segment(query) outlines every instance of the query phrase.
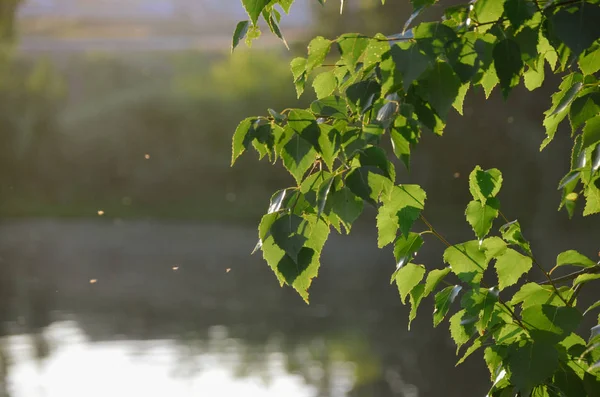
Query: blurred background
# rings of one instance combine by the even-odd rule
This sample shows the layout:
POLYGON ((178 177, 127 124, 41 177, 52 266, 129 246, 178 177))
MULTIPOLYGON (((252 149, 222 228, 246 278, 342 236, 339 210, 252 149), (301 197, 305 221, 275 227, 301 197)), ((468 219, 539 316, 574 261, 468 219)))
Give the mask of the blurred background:
MULTIPOLYGON (((345 15, 339 16, 339 3, 298 0, 281 25, 291 47, 290 51, 267 33, 249 49, 229 53, 231 31, 245 15, 238 0, 1 0, 0 5, 0 397, 141 396, 197 396, 382 397, 483 396, 490 382, 480 353, 458 367, 446 323, 433 330, 431 323, 432 301, 424 302, 410 333, 407 329, 408 308, 401 306, 396 288, 388 283, 395 264, 390 250, 377 250, 373 211, 367 210, 349 236, 332 236, 324 251, 319 279, 313 283, 309 307, 290 288, 282 289, 259 255, 249 256, 256 242, 256 227, 273 191, 294 184, 284 171, 248 154, 230 169, 230 139, 237 123, 246 116, 310 104, 311 93, 296 101, 288 61, 305 53, 308 40, 317 34, 332 37, 343 32, 398 33, 412 10, 408 0, 389 1, 382 7, 379 0, 348 0, 345 15)), ((539 154, 543 133, 541 120, 558 80, 549 79, 533 94, 520 87, 507 102, 496 91, 488 102, 479 90, 466 97, 464 118, 453 114, 443 139, 426 132, 412 159, 412 173, 401 172, 399 182, 420 183, 428 193, 427 218, 453 243, 473 238, 462 214, 469 200, 468 175, 475 165, 502 169, 505 183, 500 196, 506 217, 519 219, 541 263, 550 268, 559 252, 573 248, 593 258, 598 256, 600 228, 596 219, 558 213, 558 181, 569 169, 570 138, 564 129, 552 145, 539 154)), ((431 268, 441 267, 442 245, 431 239, 421 251, 417 260, 431 268)), ((448 1, 429 10, 421 19, 437 19, 448 1)))

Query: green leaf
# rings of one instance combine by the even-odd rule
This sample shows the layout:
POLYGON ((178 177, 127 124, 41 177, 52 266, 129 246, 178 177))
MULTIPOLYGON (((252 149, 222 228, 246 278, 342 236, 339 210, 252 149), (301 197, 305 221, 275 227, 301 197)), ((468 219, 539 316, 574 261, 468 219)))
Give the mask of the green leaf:
POLYGON ((533 91, 541 86, 545 78, 544 63, 544 57, 540 56, 536 62, 535 67, 529 66, 527 70, 523 73, 524 79, 524 83, 526 87, 529 91, 533 91))
POLYGON ((249 144, 251 139, 251 131, 253 131, 253 125, 257 118, 249 117, 240 122, 234 133, 232 141, 232 158, 231 165, 233 166, 236 160, 245 150, 249 144))
MULTIPOLYGON (((585 124, 586 121, 600 114, 600 93, 596 92, 578 98, 573 101, 570 107, 569 113, 569 117, 573 131, 576 131, 580 127, 585 124)), ((600 56, 599 61, 600 63, 600 56)))
POLYGON ((285 214, 278 218, 271 226, 270 231, 275 243, 295 262, 297 262, 299 252, 303 248, 304 243, 309 239, 305 236, 310 235, 310 225, 302 218, 293 214, 285 214))
POLYGON ((600 213, 600 189, 593 183, 589 183, 586 187, 584 192, 586 199, 586 205, 584 209, 583 215, 586 216, 598 213, 600 213))
POLYGON ((415 81, 420 78, 423 73, 427 70, 431 63, 430 59, 426 54, 422 52, 417 44, 409 43, 400 43, 392 46, 391 51, 392 58, 396 66, 396 70, 401 73, 404 91, 407 91, 410 85, 415 81))
POLYGON ((458 295, 462 288, 460 285, 446 287, 435 295, 435 307, 433 315, 433 319, 434 327, 437 327, 445 317, 449 310, 450 306, 454 301, 458 295))
POLYGON ((449 274, 451 269, 447 267, 443 269, 435 269, 430 272, 427 277, 426 280, 423 294, 425 297, 430 295, 440 282, 449 274))
POLYGON ((409 263, 399 269, 395 273, 395 279, 401 299, 402 303, 405 304, 405 300, 408 295, 419 283, 422 279, 425 273, 425 267, 422 265, 418 265, 411 263, 409 263))
POLYGON ((333 71, 329 71, 318 74, 315 78, 313 82, 313 87, 318 99, 321 99, 329 96, 333 93, 337 86, 337 81, 335 75, 333 71))
POLYGON ((321 184, 319 188, 317 199, 317 210, 318 208, 317 217, 319 218, 323 212, 328 198, 331 187, 335 178, 332 175, 324 180, 321 184))
POLYGON ((499 192, 501 188, 503 179, 500 171, 494 168, 484 171, 478 166, 476 166, 469 176, 469 189, 474 199, 477 200, 484 204, 488 198, 495 197, 499 192))
POLYGON ((514 27, 517 28, 523 24, 526 21, 532 18, 536 10, 535 6, 532 2, 525 0, 506 0, 504 7, 505 14, 506 16, 514 27))
POLYGON ((251 20, 253 25, 256 25, 258 18, 265 7, 271 0, 242 0, 242 3, 245 9, 251 20))
POLYGON ((480 348, 483 344, 484 340, 488 338, 488 335, 486 334, 474 340, 473 344, 466 350, 464 355, 459 360, 456 365, 457 366, 461 364, 473 353, 480 348))
POLYGON ((390 46, 387 40, 386 36, 379 33, 374 36, 374 38, 369 40, 362 59, 363 69, 367 70, 378 63, 381 62, 383 54, 384 54, 390 50, 390 46))
POLYGON ((596 43, 582 54, 579 59, 578 63, 581 70, 584 74, 588 75, 596 73, 600 70, 600 43, 596 43))
POLYGON ((572 73, 564 77, 559 87, 559 91, 552 95, 552 106, 545 114, 546 116, 543 123, 546 130, 547 137, 542 144, 540 150, 543 150, 553 139, 559 124, 562 122, 568 113, 570 104, 571 104, 582 87, 583 76, 577 73, 572 73))
POLYGON ((597 301, 593 304, 587 308, 583 314, 584 316, 591 311, 599 307, 600 307, 600 300, 598 301, 597 301))
POLYGON ((324 37, 318 36, 312 40, 309 44, 308 49, 308 54, 306 66, 306 72, 309 73, 316 68, 320 67, 325 59, 330 50, 332 42, 324 37))
POLYGON ((417 144, 420 136, 420 128, 418 122, 412 118, 408 118, 401 114, 396 117, 393 127, 390 130, 390 136, 394 153, 404 164, 407 169, 410 169, 410 159, 411 145, 417 144))
POLYGON ((363 201, 353 193, 346 187, 343 188, 333 193, 330 199, 332 203, 332 212, 339 218, 347 232, 349 232, 352 225, 362 212, 363 208, 363 201))
POLYGON ((341 97, 337 96, 327 96, 329 97, 322 98, 313 102, 312 103, 310 108, 312 112, 322 117, 329 117, 337 119, 345 119, 348 117, 347 114, 346 102, 341 97))
POLYGON ((483 75, 480 82, 484 90, 485 96, 487 100, 489 98, 494 87, 500 82, 493 63, 483 75))
POLYGON ((475 200, 471 201, 467 207, 465 215, 467 220, 478 238, 481 239, 489 233, 493 222, 498 217, 499 209, 499 201, 495 198, 490 198, 483 204, 479 201, 475 200))
POLYGON ((248 31, 250 25, 250 21, 245 20, 247 21, 241 21, 237 24, 233 35, 231 49, 232 53, 242 39, 244 39, 248 31))
POLYGON ((321 151, 319 143, 319 138, 321 135, 321 130, 313 114, 308 111, 300 109, 294 109, 289 112, 287 128, 289 128, 308 142, 319 152, 321 151))
POLYGON ((523 249, 527 254, 531 255, 530 243, 524 238, 521 231, 521 227, 518 221, 513 221, 501 226, 500 230, 503 239, 507 241, 508 243, 516 245, 523 249))
POLYGON ((455 100, 452 105, 452 106, 462 117, 463 113, 463 108, 464 100, 468 91, 470 87, 470 83, 466 83, 460 86, 458 93, 455 100))
POLYGON ((423 239, 419 234, 415 233, 411 233, 406 236, 401 236, 396 240, 394 248, 394 254, 397 264, 397 268, 396 272, 410 262, 414 258, 416 254, 423 244, 423 239))
POLYGON ((574 56, 578 56, 586 49, 592 45, 592 43, 600 37, 600 26, 598 22, 600 19, 600 6, 586 2, 582 2, 569 7, 560 7, 558 11, 554 15, 550 17, 554 34, 570 48, 574 56))
POLYGON ((399 227, 403 235, 408 235, 410 229, 424 207, 424 203, 426 198, 426 193, 417 185, 400 185, 393 188, 389 196, 385 197, 383 201, 383 205, 379 208, 377 216, 378 240, 378 246, 381 248, 395 240, 398 229, 399 227))
POLYGON ((449 320, 450 326, 449 326, 452 339, 453 339, 457 347, 457 353, 461 346, 462 346, 469 341, 473 334, 474 328, 471 326, 472 330, 468 330, 464 323, 464 319, 466 312, 464 308, 453 315, 449 320))
POLYGON ((522 311, 522 321, 529 330, 532 338, 550 343, 557 343, 576 330, 582 319, 582 315, 577 308, 569 307, 559 307, 546 304, 534 305, 528 307, 522 311))
POLYGON ((376 207, 381 195, 391 190, 393 186, 393 182, 389 178, 384 175, 383 171, 376 167, 372 166, 362 166, 352 170, 346 177, 346 185, 352 192, 366 201, 376 207))
POLYGON ((417 310, 423 297, 424 297, 423 292, 424 286, 423 284, 419 284, 413 288, 409 294, 409 298, 411 306, 411 310, 409 315, 409 319, 408 328, 410 331, 410 326, 415 317, 416 319, 417 310))
POLYGON ((362 166, 373 166, 379 168, 389 180, 395 181, 395 169, 392 163, 388 160, 387 155, 384 150, 380 148, 375 146, 370 146, 359 152, 358 160, 362 166))
POLYGON ((600 279, 600 274, 584 274, 580 275, 574 280, 573 285, 574 287, 580 284, 582 284, 595 280, 600 279))
POLYGON ((470 283, 477 283, 481 280, 483 273, 486 269, 489 261, 486 257, 485 252, 478 240, 474 240, 452 246, 445 250, 443 256, 444 261, 450 265, 452 272, 458 276, 462 281, 470 283))
POLYGON ((479 24, 488 24, 495 21, 499 20, 503 14, 504 10, 504 0, 480 0, 475 2, 473 10, 475 13, 476 19, 479 24))
POLYGON ((307 60, 301 57, 297 57, 292 60, 290 64, 296 90, 298 99, 304 91, 304 86, 306 81, 307 69, 307 60))
POLYGON ((542 383, 553 374, 558 367, 558 354, 553 345, 537 342, 528 342, 521 346, 515 344, 511 345, 506 362, 506 368, 510 375, 510 380, 520 391, 522 395, 528 395, 534 387, 542 383))
POLYGON ((512 88, 518 85, 520 78, 520 74, 523 67, 523 62, 521 58, 521 50, 517 42, 511 39, 502 39, 494 47, 493 51, 494 65, 505 100, 512 88))
POLYGON ((590 119, 588 119, 583 130, 582 150, 584 150, 588 147, 594 145, 600 141, 600 113, 594 117, 590 119))
POLYGON ((317 222, 315 219, 312 223, 310 236, 304 236, 309 239, 304 243, 304 247, 299 251, 296 263, 275 242, 271 234, 263 242, 262 250, 264 258, 276 275, 281 285, 286 284, 291 285, 301 296, 308 303, 308 290, 311 284, 313 278, 317 276, 320 265, 320 254, 328 236, 329 228, 324 222, 317 222))
POLYGON ((551 286, 543 286, 536 283, 527 283, 522 286, 517 293, 516 292, 510 302, 511 305, 521 304, 523 309, 536 305, 547 304, 555 306, 565 306, 563 299, 568 300, 572 294, 572 290, 568 288, 564 287, 562 292, 558 291, 562 295, 562 299, 558 296, 557 291, 551 286), (564 289, 570 290, 570 293, 564 290, 564 289))
POLYGON ((494 258, 496 258, 502 255, 506 252, 507 245, 501 238, 497 237, 491 237, 483 240, 482 246, 485 251, 485 255, 487 260, 489 261, 494 258))
POLYGON ((596 266, 596 263, 587 257, 574 250, 569 250, 559 254, 557 257, 556 266, 552 269, 550 273, 551 273, 556 269, 560 267, 568 265, 580 267, 584 268, 588 268, 596 266))
POLYGON ((341 56, 349 70, 353 71, 356 64, 369 45, 370 39, 369 37, 358 34, 350 33, 352 34, 345 34, 339 37, 337 41, 341 55, 341 56))
POLYGON ((380 85, 375 80, 364 80, 351 85, 346 90, 346 95, 351 106, 358 113, 363 114, 372 108, 374 102, 380 97, 381 91, 380 85))
POLYGON ((494 382, 498 374, 506 353, 506 347, 498 345, 493 345, 488 347, 484 351, 484 358, 492 379, 494 382))
POLYGON ((304 175, 314 163, 317 154, 312 145, 305 139, 298 134, 295 133, 288 143, 282 148, 281 157, 285 167, 295 179, 299 185, 304 175))
POLYGON ((460 80, 453 71, 450 65, 446 62, 438 61, 433 66, 427 74, 420 79, 419 90, 424 99, 428 100, 431 105, 442 120, 445 120, 450 109, 457 98, 461 84, 460 80))
POLYGON ((507 249, 505 253, 502 256, 498 257, 496 262, 495 267, 499 283, 499 289, 501 290, 516 283, 522 275, 526 274, 532 268, 532 258, 523 255, 512 249, 507 249))

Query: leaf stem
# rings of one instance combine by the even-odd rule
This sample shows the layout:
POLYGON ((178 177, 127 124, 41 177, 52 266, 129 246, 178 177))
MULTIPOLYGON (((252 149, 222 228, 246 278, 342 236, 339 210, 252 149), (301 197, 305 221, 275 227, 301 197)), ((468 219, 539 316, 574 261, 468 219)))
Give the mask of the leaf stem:
MULTIPOLYGON (((555 283, 559 283, 569 281, 574 279, 583 274, 590 274, 599 273, 600 271, 600 265, 595 265, 597 266, 587 268, 579 271, 568 274, 564 276, 558 277, 551 280, 555 283)), ((541 285, 549 284, 548 280, 537 283, 541 285)))
POLYGON ((547 280, 547 283, 552 285, 552 286, 560 300, 568 306, 571 306, 571 304, 565 300, 563 296, 560 293, 555 283, 555 279, 554 281, 549 274, 538 262, 533 255, 530 255, 531 258, 533 262, 539 270, 543 273, 547 280))

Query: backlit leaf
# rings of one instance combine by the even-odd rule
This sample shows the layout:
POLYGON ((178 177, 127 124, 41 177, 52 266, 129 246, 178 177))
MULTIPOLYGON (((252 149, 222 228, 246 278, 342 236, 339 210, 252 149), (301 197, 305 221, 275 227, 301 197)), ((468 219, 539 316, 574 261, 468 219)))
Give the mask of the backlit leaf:
POLYGON ((493 54, 495 70, 500 82, 500 84, 504 98, 506 98, 513 87, 515 87, 520 82, 520 74, 523 67, 523 62, 521 56, 521 50, 517 42, 511 39, 502 39, 494 47, 493 54))
POLYGON ((281 155, 284 165, 286 168, 294 178, 299 185, 302 179, 302 178, 312 165, 316 159, 316 152, 308 141, 296 133, 282 149, 281 155))
POLYGON ((242 3, 248 15, 249 15, 253 25, 256 25, 258 18, 263 10, 270 0, 242 0, 242 3))
POLYGON ((333 93, 337 86, 337 81, 335 75, 333 71, 329 71, 318 74, 313 81, 313 87, 318 99, 321 99, 329 96, 333 93))
POLYGON ((450 306, 454 301, 458 295, 462 288, 460 285, 446 287, 435 295, 435 303, 433 317, 434 328, 444 319, 449 310, 450 306))
POLYGON ((475 200, 471 201, 467 207, 465 215, 467 220, 475 233, 477 238, 481 239, 489 233, 493 222, 498 217, 499 209, 499 201, 495 198, 490 198, 483 204, 479 201, 475 200))
POLYGON ((332 42, 320 36, 318 36, 312 40, 309 44, 308 49, 308 55, 306 65, 306 73, 309 73, 316 68, 320 67, 325 59, 330 50, 332 42))
POLYGON ((502 290, 507 287, 515 284, 523 274, 526 274, 532 268, 532 258, 523 255, 514 250, 509 248, 502 256, 498 257, 495 266, 496 271, 499 283, 499 289, 502 290))
POLYGON ((395 273, 395 279, 401 299, 401 300, 404 305, 405 300, 408 295, 417 285, 422 279, 425 273, 425 269, 423 265, 418 265, 411 263, 409 263, 399 269, 395 273))
POLYGON ((478 241, 474 240, 452 246, 445 250, 443 256, 444 261, 449 264, 452 271, 455 274, 463 281, 471 283, 477 283, 481 280, 483 273, 487 267, 489 261, 486 257, 484 249, 478 241))

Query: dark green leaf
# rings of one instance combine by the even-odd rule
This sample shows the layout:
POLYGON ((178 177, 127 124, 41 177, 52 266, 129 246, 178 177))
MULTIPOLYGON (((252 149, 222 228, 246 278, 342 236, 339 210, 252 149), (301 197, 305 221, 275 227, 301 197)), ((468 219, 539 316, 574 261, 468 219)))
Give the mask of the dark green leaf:
POLYGON ((313 278, 317 276, 320 265, 320 254, 328 236, 329 228, 325 222, 312 221, 311 233, 298 254, 297 261, 293 261, 275 242, 272 235, 268 236, 263 243, 262 249, 264 258, 276 275, 281 285, 286 284, 291 285, 301 296, 308 303, 308 289, 310 286, 313 278))
POLYGON ((526 21, 532 18, 536 10, 535 6, 532 2, 525 0, 506 0, 504 7, 505 14, 513 26, 516 28, 522 25, 526 21))
POLYGON ((499 257, 497 259, 495 267, 499 283, 499 289, 501 290, 516 283, 522 275, 527 273, 532 268, 532 258, 523 255, 512 249, 507 249, 505 253, 499 257))
MULTIPOLYGON (((600 114, 600 93, 595 92, 578 98, 573 101, 570 107, 569 114, 572 130, 575 131, 580 127, 585 124, 586 121, 600 114)), ((600 63, 600 56, 598 60, 600 63)))
POLYGON ((495 197, 499 192, 501 188, 503 180, 501 172, 497 169, 491 169, 484 171, 478 166, 476 166, 469 176, 469 189, 474 199, 477 200, 484 204, 488 198, 495 197))
POLYGON ((558 354, 552 345, 538 342, 528 342, 521 346, 515 344, 511 345, 506 362, 507 369, 510 375, 511 382, 520 390, 522 395, 527 395, 536 386, 543 382, 553 374, 558 367, 558 354))
POLYGON ((582 318, 581 314, 576 308, 570 307, 559 307, 546 304, 534 305, 528 307, 522 311, 522 320, 528 329, 532 337, 537 340, 543 340, 549 343, 557 343, 572 332, 576 330, 582 318))
POLYGON ((423 240, 419 234, 415 233, 411 233, 406 236, 401 236, 396 240, 394 248, 394 254, 396 261, 397 265, 397 269, 400 269, 410 262, 423 244, 423 240))
POLYGON ((435 307, 433 315, 433 322, 435 328, 442 321, 448 312, 451 304, 452 304, 458 295, 462 288, 460 285, 446 287, 435 295, 435 307))
POLYGON ((346 95, 350 103, 356 112, 362 114, 366 113, 373 105, 374 102, 380 97, 381 91, 380 85, 375 80, 364 80, 351 85, 346 90, 346 95))
POLYGON ((310 235, 310 226, 305 220, 298 216, 293 214, 285 214, 278 218, 271 226, 270 231, 275 243, 295 262, 297 262, 299 252, 303 247, 305 242, 309 239, 305 236, 310 235))
POLYGON ((560 7, 556 13, 549 19, 551 20, 554 34, 568 46, 576 57, 586 49, 592 45, 592 43, 600 37, 600 24, 597 23, 600 19, 600 6, 586 2, 581 2, 569 7, 560 7))
POLYGON ((559 91, 552 95, 552 106, 545 114, 546 116, 543 123, 546 129, 547 138, 545 138, 541 146, 541 150, 550 143, 554 137, 558 126, 566 116, 570 105, 581 88, 582 88, 583 76, 578 73, 572 73, 564 77, 559 87, 559 91), (560 108, 560 112, 556 110, 560 108))
POLYGON ((600 142, 600 114, 592 118, 587 120, 583 130, 582 150, 599 142, 600 142))
POLYGON ((425 273, 425 269, 423 265, 418 265, 411 263, 409 263, 403 266, 395 272, 395 279, 401 299, 402 303, 405 304, 405 300, 408 295, 419 283, 422 279, 425 273))
POLYGON ((427 70, 431 63, 430 59, 426 54, 422 52, 417 44, 407 43, 399 43, 391 47, 391 55, 396 67, 396 70, 399 71, 402 77, 403 87, 406 92, 410 85, 419 78, 427 70))
POLYGON ((258 18, 263 10, 270 0, 242 0, 242 3, 253 24, 256 25, 258 18))
POLYGON ((321 151, 319 143, 319 138, 321 134, 321 130, 318 125, 314 116, 311 112, 300 109, 292 109, 288 115, 288 122, 287 127, 293 130, 298 135, 308 142, 319 152, 321 151))
POLYGON ((467 207, 465 215, 467 220, 478 238, 481 239, 489 233, 493 222, 498 217, 499 209, 499 201, 495 198, 490 198, 483 204, 479 201, 475 200, 471 201, 467 207))
POLYGON ((523 67, 523 62, 521 58, 521 50, 517 42, 511 39, 502 39, 494 47, 493 54, 495 69, 500 82, 504 98, 506 98, 513 87, 519 84, 520 74, 523 67))
POLYGON ((393 186, 393 182, 378 168, 373 166, 361 166, 351 171, 346 178, 346 186, 355 194, 376 207, 381 195, 385 192, 390 192, 393 186))
POLYGON ((311 107, 311 111, 318 115, 322 117, 330 117, 338 119, 343 119, 347 118, 347 114, 346 103, 341 97, 337 96, 331 96, 312 102, 311 107))
POLYGON ((236 26, 233 36, 232 41, 231 49, 232 53, 233 51, 237 46, 242 39, 244 39, 248 31, 250 25, 250 21, 240 21, 236 26))
POLYGON ((481 336, 474 340, 473 344, 466 350, 463 356, 459 360, 456 365, 458 365, 457 366, 461 364, 473 353, 481 347, 483 346, 483 342, 489 337, 486 333, 485 335, 481 336))
POLYGON ((331 197, 332 207, 332 212, 339 218, 347 232, 349 232, 353 223, 359 216, 362 212, 363 208, 363 201, 353 193, 346 187, 343 188, 333 193, 331 197))
POLYGON ((253 130, 253 126, 256 119, 251 117, 243 120, 237 127, 233 136, 232 143, 232 158, 231 165, 233 166, 236 160, 245 150, 249 144, 251 139, 251 133, 253 130))
POLYGON ((330 176, 330 177, 324 180, 321 184, 319 188, 317 200, 317 209, 318 207, 317 217, 320 217, 325 207, 326 202, 328 198, 331 187, 334 180, 334 176, 330 176))
POLYGON ((299 185, 302 179, 302 178, 312 165, 316 159, 317 154, 310 143, 298 134, 294 134, 288 143, 282 149, 281 155, 284 165, 286 168, 294 178, 299 185))
POLYGON ((455 101, 460 89, 461 82, 447 62, 438 61, 433 66, 427 75, 423 76, 418 88, 421 94, 432 106, 440 117, 445 120, 450 109, 455 101))

